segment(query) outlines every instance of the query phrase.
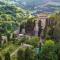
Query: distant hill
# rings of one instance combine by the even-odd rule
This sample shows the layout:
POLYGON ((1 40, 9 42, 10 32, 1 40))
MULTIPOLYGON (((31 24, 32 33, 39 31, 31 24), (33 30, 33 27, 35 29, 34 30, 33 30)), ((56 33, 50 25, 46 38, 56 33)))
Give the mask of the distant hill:
POLYGON ((60 11, 60 0, 13 0, 15 1, 17 6, 20 6, 25 9, 37 12, 44 12, 51 13, 56 11, 60 11))
MULTIPOLYGON (((14 4, 21 7, 22 8, 26 9, 27 10, 33 11, 34 13, 37 12, 44 12, 51 13, 56 11, 60 11, 60 0, 10 0, 10 2, 8 3, 14 4)), ((2 1, 4 0, 0 0, 2 1)))

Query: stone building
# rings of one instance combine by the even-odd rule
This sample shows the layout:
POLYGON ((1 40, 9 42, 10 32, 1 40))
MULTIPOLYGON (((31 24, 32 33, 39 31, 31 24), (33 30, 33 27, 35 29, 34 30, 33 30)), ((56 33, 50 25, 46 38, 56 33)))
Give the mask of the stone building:
POLYGON ((35 33, 35 35, 38 35, 39 29, 41 29, 41 36, 43 33, 44 28, 45 29, 48 17, 48 14, 44 13, 41 13, 36 15, 37 17, 37 19, 35 23, 35 29, 34 27, 35 33), (36 34, 36 32, 37 32, 37 33, 36 34))
POLYGON ((46 25, 47 27, 48 20, 47 22, 48 18, 48 14, 44 13, 39 13, 41 14, 37 14, 37 21, 36 25, 38 26, 38 31, 36 29, 35 27, 35 32, 36 30, 38 33, 39 38, 40 36, 40 42, 42 43, 45 39, 45 30, 47 30, 46 25), (37 24, 38 22, 38 25, 37 24))
MULTIPOLYGON (((27 24, 28 25, 27 30, 29 31, 25 34, 32 35, 32 34, 36 36, 40 36, 41 35, 42 36, 43 35, 43 31, 45 29, 46 26, 47 20, 48 19, 48 14, 45 13, 40 13, 35 15, 37 18, 35 19, 36 21, 34 22, 34 24, 33 23, 27 24), (32 26, 32 25, 34 25, 32 26)), ((26 29, 25 30, 21 29, 22 31, 21 32, 23 31, 25 33, 26 29)), ((26 26, 25 26, 26 27, 26 26)))

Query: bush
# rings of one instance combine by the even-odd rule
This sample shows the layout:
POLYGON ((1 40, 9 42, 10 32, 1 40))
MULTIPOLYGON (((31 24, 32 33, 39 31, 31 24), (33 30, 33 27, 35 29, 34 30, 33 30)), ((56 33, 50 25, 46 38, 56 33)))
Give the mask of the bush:
POLYGON ((51 40, 46 40, 44 44, 44 46, 54 46, 55 44, 55 42, 51 40))
POLYGON ((26 43, 34 46, 35 47, 38 45, 39 41, 40 41, 38 37, 35 36, 31 38, 30 39, 25 41, 26 43))
POLYGON ((55 46, 55 45, 54 41, 50 40, 47 40, 42 47, 40 53, 40 60, 58 60, 58 59, 57 55, 55 51, 56 51, 55 46))

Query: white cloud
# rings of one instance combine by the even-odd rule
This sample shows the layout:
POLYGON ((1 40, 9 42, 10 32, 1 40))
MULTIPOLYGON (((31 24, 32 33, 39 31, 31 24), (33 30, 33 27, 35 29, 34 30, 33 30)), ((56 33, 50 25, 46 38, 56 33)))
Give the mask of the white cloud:
POLYGON ((26 5, 26 2, 22 2, 23 5, 26 5))

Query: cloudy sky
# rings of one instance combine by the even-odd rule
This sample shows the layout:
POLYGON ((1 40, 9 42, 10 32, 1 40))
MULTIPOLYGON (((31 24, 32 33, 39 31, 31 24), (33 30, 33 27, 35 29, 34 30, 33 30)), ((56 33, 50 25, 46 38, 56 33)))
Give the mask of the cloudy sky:
MULTIPOLYGON (((39 1, 42 3, 46 2, 45 3, 53 4, 60 5, 60 0, 29 0, 31 1, 27 0, 11 0, 12 2, 15 1, 22 1, 22 4, 26 5, 28 3, 26 2, 36 1, 36 3, 39 1)), ((0 0, 1 1, 9 1, 7 0, 0 0)))

